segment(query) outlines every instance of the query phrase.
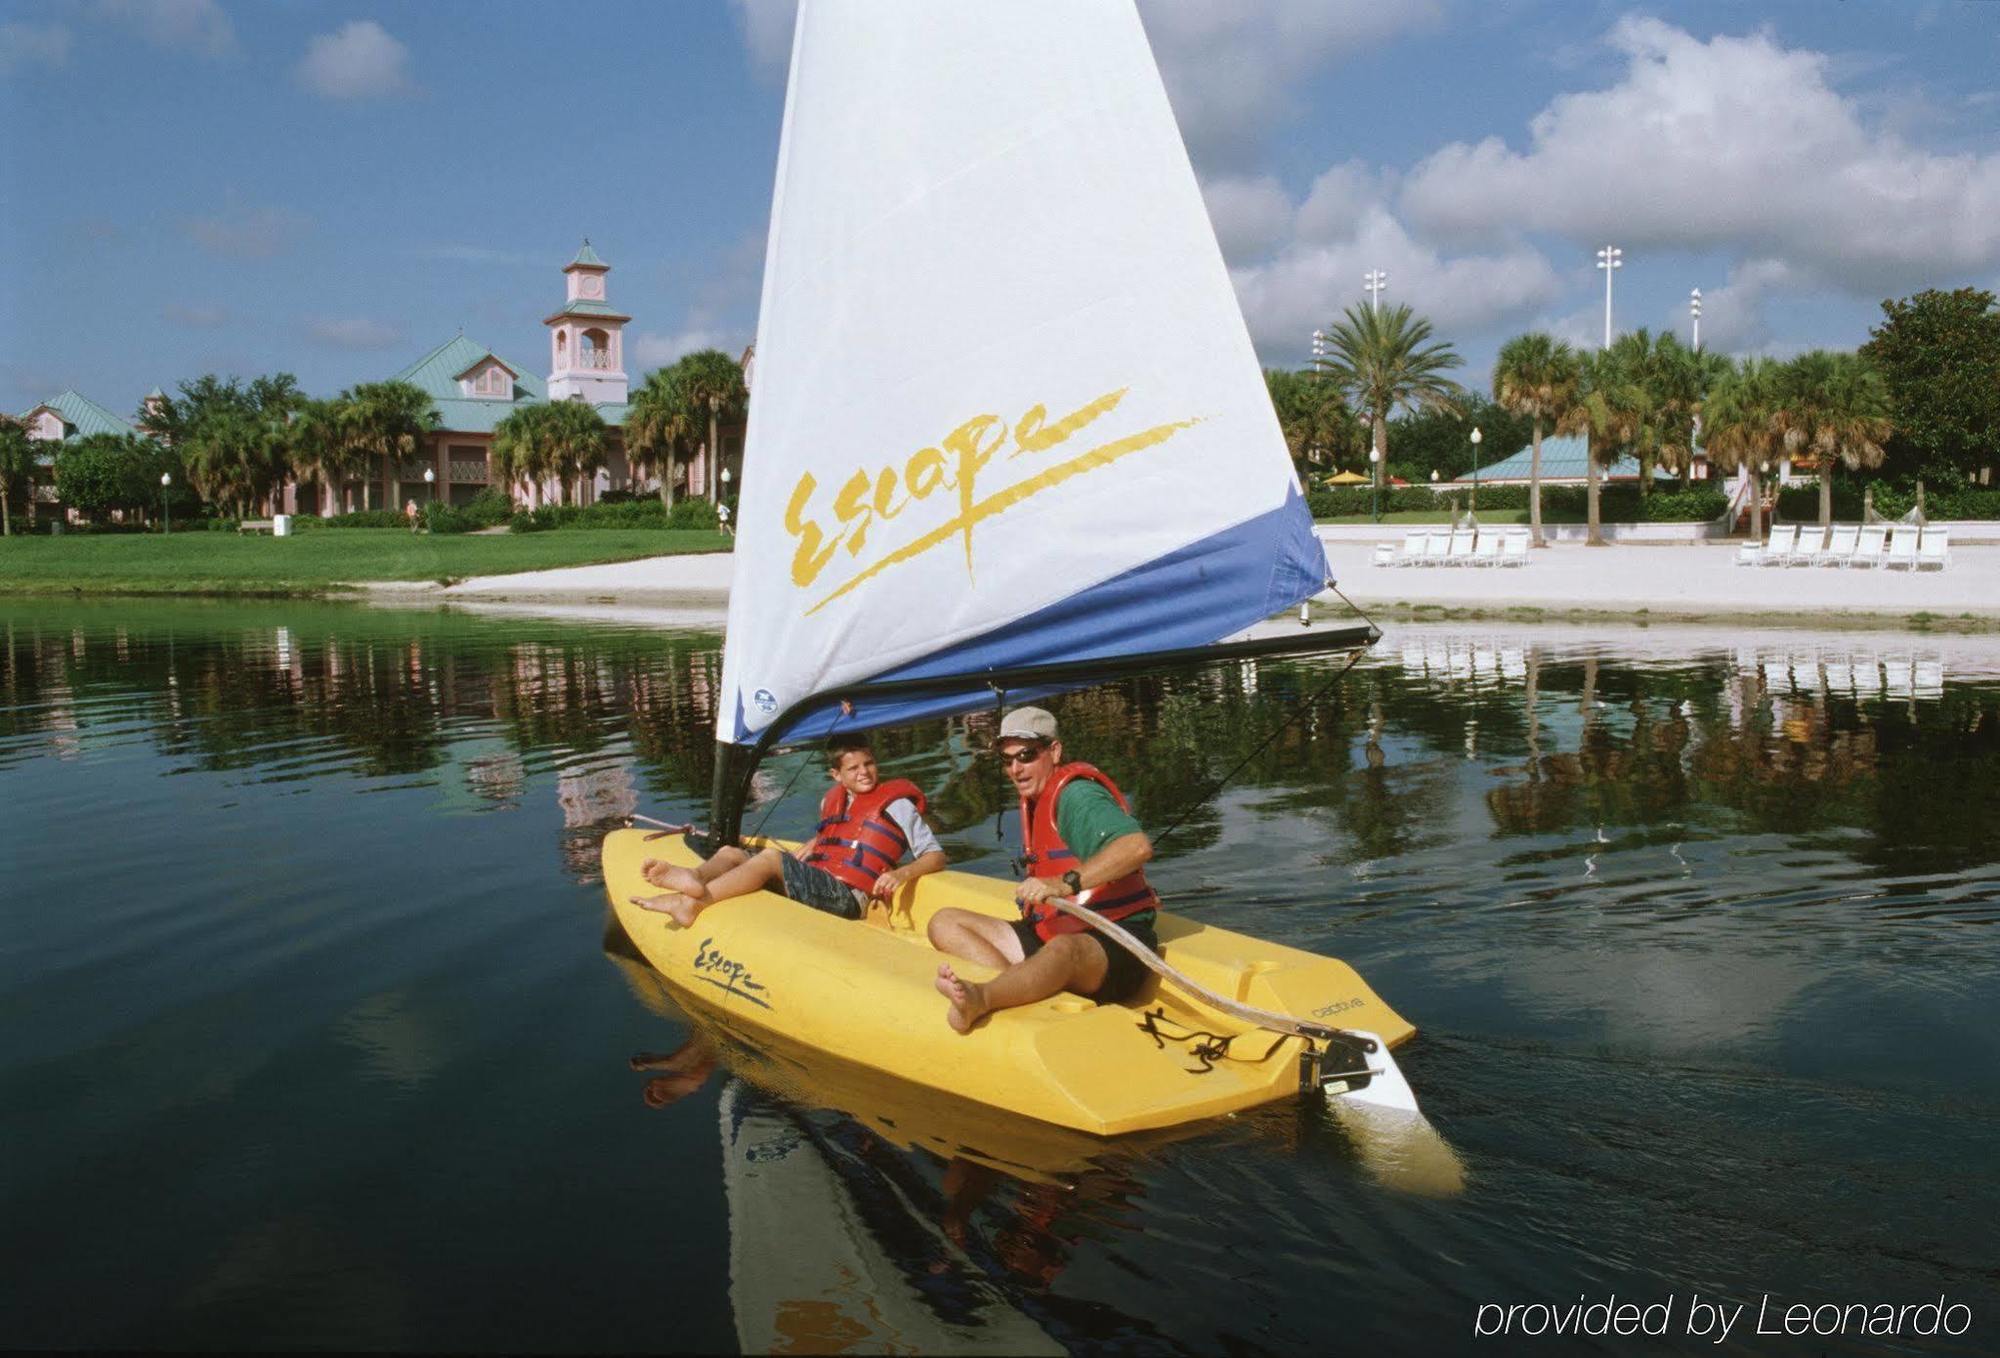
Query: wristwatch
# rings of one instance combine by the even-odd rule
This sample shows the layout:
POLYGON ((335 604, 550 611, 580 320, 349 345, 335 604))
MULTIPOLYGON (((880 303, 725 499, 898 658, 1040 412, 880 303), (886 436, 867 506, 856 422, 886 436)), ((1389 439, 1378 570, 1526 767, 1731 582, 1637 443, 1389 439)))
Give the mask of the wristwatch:
POLYGON ((1063 873, 1062 880, 1072 896, 1082 892, 1082 879, 1079 871, 1074 870, 1063 873))

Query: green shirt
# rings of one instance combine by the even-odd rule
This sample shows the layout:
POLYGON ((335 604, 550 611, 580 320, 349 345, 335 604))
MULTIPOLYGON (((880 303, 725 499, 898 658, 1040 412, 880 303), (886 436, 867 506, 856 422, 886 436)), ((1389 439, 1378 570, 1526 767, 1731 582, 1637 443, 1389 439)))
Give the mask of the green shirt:
POLYGON ((1099 852, 1106 844, 1123 835, 1140 832, 1141 827, 1131 815, 1120 807, 1107 788, 1090 779, 1077 778, 1066 786, 1057 805, 1057 830, 1064 843, 1075 853, 1079 866, 1099 852))

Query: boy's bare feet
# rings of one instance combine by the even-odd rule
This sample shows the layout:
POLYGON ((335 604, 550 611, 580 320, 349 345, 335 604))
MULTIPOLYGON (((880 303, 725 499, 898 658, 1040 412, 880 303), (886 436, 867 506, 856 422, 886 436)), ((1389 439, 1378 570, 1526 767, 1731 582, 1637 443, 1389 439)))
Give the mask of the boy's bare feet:
POLYGON ((632 903, 650 911, 667 914, 681 927, 690 927, 705 903, 691 899, 685 893, 669 892, 655 897, 631 897, 632 903))
POLYGON ((935 987, 951 1004, 946 1020, 953 1029, 963 1035, 989 1011, 984 985, 966 981, 956 975, 949 963, 939 965, 935 987))
POLYGON ((642 866, 642 874, 650 884, 684 895, 696 900, 705 900, 707 894, 705 885, 692 870, 657 859, 646 859, 642 866))

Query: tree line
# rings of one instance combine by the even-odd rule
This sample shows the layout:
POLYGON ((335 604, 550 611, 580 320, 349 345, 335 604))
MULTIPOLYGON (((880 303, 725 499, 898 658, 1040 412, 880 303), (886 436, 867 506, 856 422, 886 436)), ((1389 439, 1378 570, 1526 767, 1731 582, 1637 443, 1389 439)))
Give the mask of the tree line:
MULTIPOLYGON (((327 399, 309 397, 289 372, 243 380, 210 374, 179 384, 178 395, 151 397, 133 417, 138 434, 94 434, 67 441, 54 449, 54 481, 60 501, 87 514, 214 511, 244 517, 289 482, 317 486, 322 514, 339 512, 344 487, 359 484, 358 509, 374 508, 376 458, 396 464, 415 460, 442 425, 433 398, 411 382, 359 383, 327 399)), ((648 375, 629 403, 621 431, 634 479, 657 478, 660 500, 671 508, 682 469, 699 450, 717 448, 720 424, 741 418, 748 401, 742 366, 724 351, 700 350, 648 375)), ((553 482, 563 504, 606 464, 614 432, 591 404, 569 400, 520 403, 495 425, 489 463, 490 483, 509 488, 553 482)), ((50 445, 29 439, 21 422, 0 415, 0 532, 12 533, 12 501, 31 490, 50 445)), ((709 457, 703 496, 719 499, 719 458, 709 457)))
POLYGON ((1730 356, 1684 347, 1673 335, 1631 330, 1600 351, 1582 351, 1546 333, 1521 334, 1501 346, 1492 376, 1491 399, 1450 379, 1464 359, 1408 307, 1352 306, 1325 333, 1324 350, 1305 371, 1266 371, 1273 407, 1303 476, 1347 462, 1367 467, 1378 487, 1397 474, 1415 483, 1462 475, 1474 456, 1468 433, 1477 424, 1499 457, 1530 446, 1530 537, 1541 546, 1541 448, 1547 435, 1586 435, 1589 541, 1601 544, 1599 492, 1602 471, 1628 455, 1640 465, 1640 495, 1651 493, 1656 469, 1679 473, 1685 488, 1697 449, 1721 469, 1748 473, 1752 532, 1760 535, 1765 478, 1786 458, 1811 458, 1817 467, 1822 523, 1830 521, 1835 473, 1961 484, 2000 463, 2000 308, 1991 292, 1967 288, 1949 292, 1930 290, 1882 304, 1883 317, 1857 351, 1814 350, 1787 360, 1730 356))

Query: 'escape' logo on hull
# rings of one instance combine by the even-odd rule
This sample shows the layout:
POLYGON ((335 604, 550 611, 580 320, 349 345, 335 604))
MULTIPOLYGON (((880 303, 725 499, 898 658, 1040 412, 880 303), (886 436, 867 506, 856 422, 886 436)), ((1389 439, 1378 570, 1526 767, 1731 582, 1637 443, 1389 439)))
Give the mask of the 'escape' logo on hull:
POLYGON ((695 977, 728 993, 764 1008, 771 1008, 770 1003, 753 992, 768 992, 768 988, 757 982, 744 964, 729 958, 712 944, 712 938, 705 938, 700 944, 693 963, 695 977))

